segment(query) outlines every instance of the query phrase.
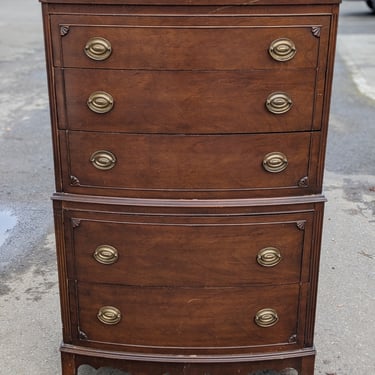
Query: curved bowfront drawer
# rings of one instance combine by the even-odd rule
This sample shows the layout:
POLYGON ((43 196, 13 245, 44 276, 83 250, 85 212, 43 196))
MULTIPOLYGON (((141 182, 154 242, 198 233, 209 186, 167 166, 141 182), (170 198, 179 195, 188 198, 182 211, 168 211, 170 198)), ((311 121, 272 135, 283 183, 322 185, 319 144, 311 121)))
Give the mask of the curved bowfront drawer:
POLYGON ((81 333, 79 344, 94 342, 122 345, 130 351, 149 350, 165 352, 172 349, 175 354, 179 350, 191 351, 202 350, 212 353, 219 349, 225 349, 227 354, 240 349, 260 348, 264 350, 264 346, 286 345, 292 348, 300 347, 304 339, 298 335, 299 322, 303 321, 303 316, 299 314, 305 301, 301 296, 299 285, 295 284, 272 287, 226 288, 186 288, 131 287, 78 283, 77 290, 79 308, 78 322, 81 333))
POLYGON ((198 15, 172 16, 161 15, 153 16, 94 16, 87 17, 74 15, 51 16, 54 45, 54 66, 73 67, 124 69, 180 70, 228 70, 294 68, 314 68, 318 66, 325 67, 324 55, 319 53, 320 48, 325 46, 329 32, 330 16, 251 16, 237 14, 233 16, 196 14, 198 15))
POLYGON ((315 87, 315 72, 308 70, 287 70, 239 72, 146 71, 114 70, 66 69, 62 72, 57 71, 58 83, 65 88, 65 96, 58 97, 58 107, 59 127, 77 130, 134 133, 195 134, 218 133, 252 133, 298 131, 308 130, 321 127, 321 101, 320 90, 315 87))
POLYGON ((259 197, 265 195, 272 196, 307 194, 316 190, 316 158, 308 158, 319 146, 319 134, 299 133, 253 135, 206 135, 202 136, 166 135, 145 135, 111 134, 88 132, 60 132, 63 161, 63 188, 65 192, 101 195, 147 197, 206 197, 212 198, 223 197, 233 198, 240 197, 259 197))
POLYGON ((307 268, 301 266, 309 262, 313 213, 307 213, 276 215, 261 215, 236 217, 162 216, 128 216, 97 212, 78 212, 67 211, 64 218, 66 237, 70 245, 69 254, 76 254, 72 261, 76 266, 69 268, 69 278, 81 281, 142 286, 223 286, 258 285, 294 283, 308 280, 307 268))

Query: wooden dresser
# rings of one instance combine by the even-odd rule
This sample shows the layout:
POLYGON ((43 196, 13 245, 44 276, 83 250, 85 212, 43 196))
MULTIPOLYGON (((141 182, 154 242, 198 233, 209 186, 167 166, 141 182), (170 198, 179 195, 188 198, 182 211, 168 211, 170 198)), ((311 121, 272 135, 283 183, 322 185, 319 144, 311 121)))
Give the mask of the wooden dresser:
POLYGON ((41 0, 44 20, 57 191, 53 196, 63 328, 62 371, 64 375, 74 375, 82 363, 97 367, 108 366, 124 370, 130 375, 258 375, 270 370, 286 374, 313 375, 315 353, 313 338, 324 199, 322 185, 339 0, 41 0))

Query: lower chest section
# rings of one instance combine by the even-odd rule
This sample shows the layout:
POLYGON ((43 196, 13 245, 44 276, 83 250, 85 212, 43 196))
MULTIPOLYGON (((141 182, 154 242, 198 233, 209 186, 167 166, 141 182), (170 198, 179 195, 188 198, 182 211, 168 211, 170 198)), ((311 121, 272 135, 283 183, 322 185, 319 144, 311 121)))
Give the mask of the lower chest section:
POLYGON ((101 210, 85 210, 86 206, 80 204, 81 209, 65 209, 62 213, 65 248, 61 251, 67 266, 67 289, 69 298, 72 342, 84 346, 110 347, 132 352, 181 353, 224 353, 261 352, 279 349, 303 348, 306 335, 306 311, 311 302, 310 285, 315 273, 310 264, 319 254, 313 239, 314 232, 319 229, 316 210, 313 205, 304 205, 302 210, 285 208, 283 212, 267 212, 267 208, 260 208, 259 212, 223 213, 195 213, 181 210, 177 213, 128 212, 122 208, 101 210))

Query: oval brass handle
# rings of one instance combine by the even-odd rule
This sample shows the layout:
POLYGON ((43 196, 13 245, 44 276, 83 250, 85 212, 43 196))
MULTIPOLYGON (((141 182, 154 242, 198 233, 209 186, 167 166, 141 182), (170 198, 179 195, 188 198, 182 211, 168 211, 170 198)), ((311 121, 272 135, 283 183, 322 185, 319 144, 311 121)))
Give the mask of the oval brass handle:
POLYGON ((100 37, 96 37, 89 39, 84 48, 85 53, 90 59, 98 61, 102 61, 105 60, 111 55, 112 51, 112 47, 110 42, 104 38, 100 37))
POLYGON ((257 260, 258 264, 264 267, 273 267, 280 263, 281 259, 282 259, 280 251, 276 248, 274 247, 267 247, 260 250, 257 255, 257 260))
POLYGON ((108 170, 112 169, 115 165, 117 160, 116 159, 115 155, 109 151, 103 150, 98 150, 91 155, 90 160, 94 167, 101 170, 108 170))
POLYGON ((96 248, 93 255, 94 259, 98 262, 105 265, 110 265, 116 263, 118 259, 118 252, 116 248, 112 246, 108 245, 101 245, 96 248))
POLYGON ((263 162, 263 166, 265 170, 271 173, 278 173, 283 171, 287 168, 288 164, 288 160, 285 154, 284 154, 280 152, 272 152, 264 156, 263 162))
POLYGON ((265 308, 258 311, 255 316, 255 322, 259 327, 263 327, 266 328, 271 327, 276 324, 279 320, 278 314, 277 314, 276 310, 275 310, 271 308, 265 308))
POLYGON ((293 102, 291 98, 287 93, 281 92, 272 92, 268 97, 266 101, 266 106, 269 112, 273 113, 274 114, 283 114, 287 112, 292 108, 293 102))
POLYGON ((112 96, 108 93, 103 91, 96 91, 91 94, 87 101, 88 108, 92 111, 96 113, 103 114, 111 111, 114 105, 114 100, 112 96))
POLYGON ((269 51, 270 56, 275 60, 281 62, 289 61, 289 60, 293 59, 297 51, 296 48, 295 43, 291 40, 287 38, 280 38, 275 40, 270 44, 269 51))
POLYGON ((121 319, 121 314, 120 310, 115 307, 111 306, 104 306, 99 309, 97 316, 98 320, 104 324, 109 325, 115 325, 119 323, 121 319))

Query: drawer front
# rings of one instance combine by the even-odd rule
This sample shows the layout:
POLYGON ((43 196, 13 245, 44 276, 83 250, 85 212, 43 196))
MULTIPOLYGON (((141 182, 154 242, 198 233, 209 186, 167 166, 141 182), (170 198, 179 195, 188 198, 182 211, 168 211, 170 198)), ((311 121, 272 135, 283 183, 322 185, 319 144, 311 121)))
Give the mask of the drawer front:
POLYGON ((209 192, 211 198, 227 194, 230 199, 240 195, 257 196, 265 193, 278 195, 295 194, 305 194, 316 186, 314 176, 309 176, 309 168, 313 169, 317 166, 309 159, 311 134, 305 133, 251 135, 203 136, 139 135, 109 134, 89 132, 60 132, 64 152, 63 175, 64 191, 100 195, 151 197, 161 196, 167 191, 169 197, 188 196, 192 193, 200 197, 209 192))
POLYGON ((307 213, 245 217, 174 217, 132 216, 95 212, 73 212, 69 211, 64 214, 66 241, 69 247, 68 255, 73 266, 68 269, 69 278, 81 281, 131 285, 160 286, 230 286, 256 284, 282 284, 309 280, 308 267, 301 268, 309 262, 313 213, 307 213))
POLYGON ((111 131, 131 133, 182 133, 186 134, 215 133, 234 133, 275 132, 309 130, 320 125, 319 108, 314 115, 314 101, 320 90, 316 91, 315 70, 289 70, 238 72, 203 72, 139 71, 125 70, 117 71, 82 69, 67 69, 55 72, 57 76, 61 73, 59 84, 65 88, 65 96, 58 97, 59 127, 77 130, 102 131, 111 131))
POLYGON ((276 17, 264 16, 209 16, 200 14, 195 16, 111 16, 51 16, 54 38, 54 66, 96 68, 169 70, 231 70, 293 68, 314 68, 319 65, 324 69, 325 61, 319 61, 319 50, 327 39, 329 31, 330 18, 326 16, 301 16, 290 17, 280 16, 276 17))
POLYGON ((274 287, 238 288, 177 288, 117 287, 101 285, 78 283, 77 292, 79 308, 78 317, 81 334, 81 344, 85 342, 100 342, 128 346, 130 351, 136 351, 140 347, 166 350, 187 348, 212 350, 224 348, 228 351, 238 348, 263 347, 267 345, 289 344, 296 347, 296 339, 299 317, 299 304, 300 290, 297 284, 274 287))

